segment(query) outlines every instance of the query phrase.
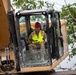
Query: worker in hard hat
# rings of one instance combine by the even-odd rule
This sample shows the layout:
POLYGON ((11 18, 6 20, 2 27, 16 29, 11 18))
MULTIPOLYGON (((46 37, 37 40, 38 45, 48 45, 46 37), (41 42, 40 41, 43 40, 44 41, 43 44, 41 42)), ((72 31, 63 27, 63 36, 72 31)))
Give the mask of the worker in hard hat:
POLYGON ((41 52, 41 60, 44 60, 44 56, 45 48, 45 43, 47 42, 47 38, 46 33, 42 30, 41 29, 41 24, 38 22, 36 22, 35 25, 35 30, 33 31, 29 37, 29 43, 30 41, 29 49, 32 54, 33 54, 35 50, 39 49, 41 52))

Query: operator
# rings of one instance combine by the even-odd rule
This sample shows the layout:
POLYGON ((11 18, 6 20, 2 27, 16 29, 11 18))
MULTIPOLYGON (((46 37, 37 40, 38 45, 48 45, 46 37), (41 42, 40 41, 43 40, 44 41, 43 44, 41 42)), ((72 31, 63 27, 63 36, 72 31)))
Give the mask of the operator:
POLYGON ((38 22, 36 22, 35 25, 35 29, 31 34, 29 37, 29 41, 30 45, 29 43, 29 49, 32 54, 34 53, 34 50, 38 50, 36 49, 40 50, 41 54, 41 60, 44 60, 44 56, 45 48, 45 43, 47 42, 47 38, 46 33, 42 30, 41 29, 41 24, 38 22))

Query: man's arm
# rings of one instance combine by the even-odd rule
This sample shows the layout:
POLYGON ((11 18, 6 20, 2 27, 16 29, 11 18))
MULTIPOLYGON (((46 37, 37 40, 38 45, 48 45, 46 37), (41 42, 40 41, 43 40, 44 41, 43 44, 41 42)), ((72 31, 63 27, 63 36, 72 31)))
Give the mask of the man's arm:
POLYGON ((34 30, 30 35, 28 40, 30 44, 31 42, 32 44, 32 37, 34 34, 34 30))

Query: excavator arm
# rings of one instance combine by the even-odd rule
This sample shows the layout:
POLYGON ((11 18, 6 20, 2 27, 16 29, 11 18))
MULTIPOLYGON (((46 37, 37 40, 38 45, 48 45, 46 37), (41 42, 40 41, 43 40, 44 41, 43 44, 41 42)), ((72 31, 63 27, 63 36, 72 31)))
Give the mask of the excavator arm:
POLYGON ((2 48, 10 41, 9 38, 10 35, 9 34, 8 22, 7 15, 6 16, 8 9, 7 0, 0 0, 0 48, 2 48))

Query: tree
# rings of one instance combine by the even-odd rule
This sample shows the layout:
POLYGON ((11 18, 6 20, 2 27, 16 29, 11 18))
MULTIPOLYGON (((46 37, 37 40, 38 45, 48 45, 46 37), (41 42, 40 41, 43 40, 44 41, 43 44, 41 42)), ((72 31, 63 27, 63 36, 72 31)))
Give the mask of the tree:
POLYGON ((46 1, 40 0, 13 0, 13 3, 11 3, 15 6, 17 6, 15 7, 21 10, 28 9, 28 8, 33 9, 46 7, 51 8, 53 8, 54 4, 52 4, 46 1))
POLYGON ((73 57, 75 54, 76 56, 76 3, 73 4, 69 4, 66 6, 64 6, 62 7, 61 18, 63 18, 67 20, 67 24, 68 38, 68 42, 71 47, 72 51, 70 52, 73 53, 68 56, 73 57))

